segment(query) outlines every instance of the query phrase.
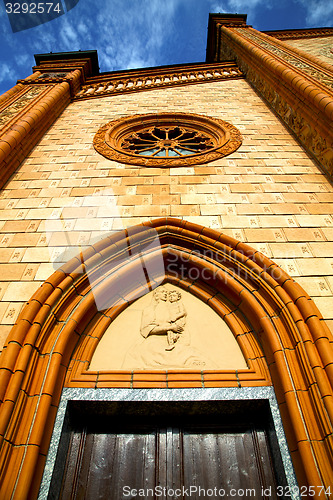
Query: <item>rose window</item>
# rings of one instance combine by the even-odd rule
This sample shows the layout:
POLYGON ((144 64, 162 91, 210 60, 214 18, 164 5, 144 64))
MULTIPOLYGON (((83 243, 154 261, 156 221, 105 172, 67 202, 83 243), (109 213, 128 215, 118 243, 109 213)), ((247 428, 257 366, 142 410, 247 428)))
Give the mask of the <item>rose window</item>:
POLYGON ((205 163, 212 161, 232 153, 241 145, 241 133, 232 125, 224 121, 199 115, 180 113, 160 113, 162 114, 139 115, 123 118, 107 124, 100 128, 94 139, 94 147, 99 153, 108 158, 122 163, 156 167, 174 167, 205 163))
POLYGON ((186 128, 178 127, 156 127, 150 128, 141 132, 130 134, 122 143, 122 149, 131 153, 152 157, 179 157, 204 152, 214 147, 214 141, 208 136, 201 132, 191 131, 184 129, 186 128))

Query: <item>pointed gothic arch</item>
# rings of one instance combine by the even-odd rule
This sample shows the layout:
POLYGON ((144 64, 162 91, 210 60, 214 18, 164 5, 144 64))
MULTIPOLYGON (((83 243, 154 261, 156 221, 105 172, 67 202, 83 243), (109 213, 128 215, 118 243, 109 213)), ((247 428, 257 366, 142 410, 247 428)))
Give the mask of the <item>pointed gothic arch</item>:
POLYGON ((333 403, 332 395, 333 367, 332 338, 317 308, 303 289, 272 261, 247 245, 216 231, 178 219, 165 218, 154 220, 115 234, 90 247, 83 255, 73 259, 51 276, 27 303, 7 340, 0 366, 1 407, 0 411, 1 461, 0 498, 36 498, 63 385, 81 387, 206 387, 266 385, 273 383, 299 484, 328 487, 333 476, 332 439, 333 403), (97 373, 89 372, 89 363, 99 340, 112 320, 134 300, 164 281, 176 284, 203 300, 225 320, 234 334, 248 363, 249 370, 202 372, 177 372, 171 384, 162 374, 146 377, 139 373, 111 372, 99 378, 97 373), (136 268, 145 269, 144 279, 131 280, 136 268), (163 273, 157 263, 162 256, 164 266, 163 273))

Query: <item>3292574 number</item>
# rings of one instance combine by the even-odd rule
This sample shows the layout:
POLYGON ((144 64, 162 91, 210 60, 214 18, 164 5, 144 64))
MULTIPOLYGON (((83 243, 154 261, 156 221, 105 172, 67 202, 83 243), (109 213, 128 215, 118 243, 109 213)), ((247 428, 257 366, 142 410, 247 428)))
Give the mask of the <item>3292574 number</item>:
POLYGON ((284 487, 279 485, 276 492, 278 497, 292 497, 296 495, 300 497, 305 497, 307 498, 315 496, 317 494, 323 494, 331 496, 331 488, 330 486, 326 488, 323 486, 308 486, 292 487, 292 488, 288 486, 284 487))
POLYGON ((5 4, 7 14, 42 14, 44 13, 49 14, 50 12, 61 13, 63 9, 59 3, 54 4, 53 2, 47 2, 29 3, 25 2, 21 4, 16 2, 17 3, 13 3, 9 2, 5 4))

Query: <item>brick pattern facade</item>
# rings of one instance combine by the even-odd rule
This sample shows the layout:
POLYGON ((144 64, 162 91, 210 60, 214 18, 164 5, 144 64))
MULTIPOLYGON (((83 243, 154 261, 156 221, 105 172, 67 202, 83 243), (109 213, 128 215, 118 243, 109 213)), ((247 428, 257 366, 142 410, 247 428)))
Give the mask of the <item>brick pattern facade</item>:
MULTIPOLYGON (((4 346, 0 367, 0 471, 0 497, 23 500, 37 497, 63 384, 73 387, 234 387, 273 384, 299 485, 330 486, 332 477, 333 363, 331 327, 333 322, 333 190, 329 179, 333 166, 331 119, 333 111, 332 92, 317 76, 320 70, 326 78, 332 69, 313 55, 285 47, 245 25, 246 15, 211 15, 209 28, 207 60, 232 59, 241 72, 235 80, 221 79, 171 85, 151 89, 148 83, 157 70, 146 70, 147 90, 117 92, 102 98, 94 86, 92 95, 77 100, 79 90, 92 81, 106 84, 115 74, 98 75, 96 53, 39 55, 34 76, 21 81, 0 100, 3 110, 25 92, 23 86, 45 85, 47 94, 21 107, 17 116, 5 116, 7 131, 0 138, 1 183, 0 217, 0 336, 4 346), (177 371, 172 373, 124 371, 96 372, 88 370, 91 356, 107 325, 137 297, 158 282, 158 275, 186 289, 210 305, 229 326, 241 346, 249 368, 235 371, 177 371), (176 168, 153 168, 130 166, 105 159, 93 149, 94 134, 105 123, 127 116, 168 111, 206 115, 232 123, 244 135, 241 147, 229 156, 210 163, 176 168), (179 265, 186 256, 189 269, 206 270, 209 276, 194 278, 184 274, 170 275, 168 267, 134 284, 133 271, 143 263, 140 251, 151 239, 148 233, 143 245, 137 233, 144 228, 154 228, 161 239, 144 254, 153 263, 158 249, 167 264, 176 255, 179 265), (105 292, 114 302, 97 311, 97 295, 105 292), (92 271, 91 278, 84 268, 85 261, 92 271), (120 255, 126 256, 124 265, 118 263, 120 255), (312 67, 310 74, 298 66, 312 67), (131 277, 125 287, 122 276, 131 277), (40 69, 45 77, 35 79, 40 69), (93 242, 86 252, 81 248, 93 242), (288 57, 280 58, 281 49, 288 57), (63 262, 62 270, 53 272, 63 262), (313 158, 321 162, 322 171, 313 158)), ((128 83, 137 71, 121 73, 128 83)), ((328 496, 318 492, 314 498, 328 496)))
POLYGON ((72 244, 92 238, 157 217, 173 216, 219 230, 249 244, 271 258, 300 283, 315 301, 330 326, 333 321, 333 191, 330 183, 279 120, 245 80, 234 80, 150 91, 71 103, 15 173, 1 193, 0 251, 1 301, 1 339, 3 344, 24 303, 53 271, 52 256, 62 251, 67 243, 60 231, 54 234, 48 248, 44 220, 56 218, 64 206, 63 217, 70 223, 72 244), (160 169, 125 166, 105 159, 94 150, 92 142, 95 132, 106 122, 131 114, 162 112, 166 110, 202 114, 229 121, 243 133, 243 143, 239 150, 230 156, 206 165, 171 169, 160 169), (99 196, 105 190, 112 190, 116 209, 112 213, 99 196), (84 201, 93 195, 94 202, 84 201))

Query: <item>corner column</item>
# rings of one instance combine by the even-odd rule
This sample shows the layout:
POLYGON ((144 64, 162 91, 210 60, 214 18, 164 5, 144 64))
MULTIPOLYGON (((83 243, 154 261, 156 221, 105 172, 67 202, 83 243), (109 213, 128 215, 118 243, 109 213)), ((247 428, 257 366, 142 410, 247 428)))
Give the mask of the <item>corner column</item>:
POLYGON ((36 56, 37 64, 33 69, 34 73, 25 79, 17 81, 17 85, 0 97, 0 189, 4 186, 19 166, 53 123, 80 90, 87 77, 92 75, 96 65, 98 69, 97 54, 93 51, 86 52, 57 54, 44 54, 36 56), (56 60, 53 56, 59 56, 56 60))
POLYGON ((333 71, 331 67, 314 57, 288 46, 288 45, 254 29, 243 22, 238 24, 232 23, 220 16, 214 19, 215 25, 212 31, 210 52, 206 55, 208 60, 217 59, 218 61, 236 59, 238 66, 246 76, 246 78, 268 103, 296 136, 302 145, 307 151, 321 166, 329 178, 333 179, 333 131, 332 127, 333 111, 333 71))

